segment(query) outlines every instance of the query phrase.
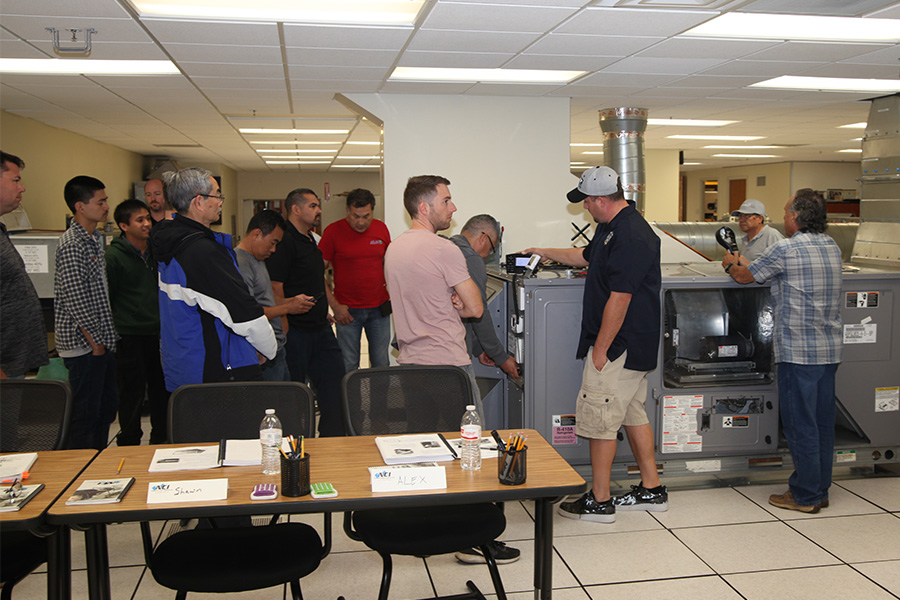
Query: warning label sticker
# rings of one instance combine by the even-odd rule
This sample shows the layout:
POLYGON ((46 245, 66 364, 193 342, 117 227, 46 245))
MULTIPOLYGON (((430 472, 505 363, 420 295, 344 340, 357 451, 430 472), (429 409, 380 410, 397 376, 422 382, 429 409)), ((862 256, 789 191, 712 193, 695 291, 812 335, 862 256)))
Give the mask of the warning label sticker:
POLYGON ((879 292, 845 292, 845 308, 878 308, 879 292))
POLYGON ((553 415, 551 424, 552 436, 552 445, 573 445, 577 443, 577 437, 575 433, 575 427, 576 419, 575 415, 553 415))
POLYGON ((894 387, 876 388, 875 393, 875 412, 883 412, 900 411, 900 386, 894 387))
POLYGON ((685 395, 683 396, 667 396, 663 397, 662 453, 698 452, 702 450, 702 437, 698 434, 697 411, 703 408, 703 395, 685 395))

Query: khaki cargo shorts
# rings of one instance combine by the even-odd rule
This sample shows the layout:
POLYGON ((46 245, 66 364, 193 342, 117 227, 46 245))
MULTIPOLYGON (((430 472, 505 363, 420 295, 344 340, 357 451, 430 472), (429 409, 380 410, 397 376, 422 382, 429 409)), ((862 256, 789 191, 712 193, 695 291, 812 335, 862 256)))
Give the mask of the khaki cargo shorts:
POLYGON ((583 380, 576 403, 576 434, 585 438, 610 440, 616 438, 618 430, 622 425, 637 426, 649 423, 644 405, 647 392, 647 372, 624 369, 627 351, 614 361, 606 363, 600 371, 595 368, 590 349, 584 360, 583 380))

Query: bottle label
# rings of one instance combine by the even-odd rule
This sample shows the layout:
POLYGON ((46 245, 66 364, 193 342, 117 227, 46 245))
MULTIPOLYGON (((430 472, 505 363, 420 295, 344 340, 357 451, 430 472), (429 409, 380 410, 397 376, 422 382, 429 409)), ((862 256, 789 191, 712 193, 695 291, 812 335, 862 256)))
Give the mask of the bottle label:
POLYGON ((462 439, 469 440, 478 440, 481 435, 481 427, 477 425, 465 425, 461 427, 461 435, 462 439))
POLYGON ((260 439, 261 443, 268 445, 274 445, 279 446, 281 443, 282 435, 282 431, 278 429, 267 429, 265 430, 260 430, 260 439))

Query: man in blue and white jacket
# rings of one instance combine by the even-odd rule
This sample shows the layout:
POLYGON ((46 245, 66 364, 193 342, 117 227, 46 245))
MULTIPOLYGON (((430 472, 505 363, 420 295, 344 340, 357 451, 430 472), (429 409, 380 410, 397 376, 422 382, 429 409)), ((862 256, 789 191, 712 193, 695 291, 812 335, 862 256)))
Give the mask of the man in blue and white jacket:
POLYGON ((198 168, 188 168, 163 175, 166 197, 177 212, 173 220, 162 222, 151 231, 152 251, 158 262, 161 347, 166 387, 171 392, 183 384, 229 381, 262 380, 260 364, 267 359, 274 359, 277 352, 276 338, 262 308, 250 294, 237 267, 230 236, 212 231, 209 226, 220 218, 224 198, 218 184, 209 171, 198 168))

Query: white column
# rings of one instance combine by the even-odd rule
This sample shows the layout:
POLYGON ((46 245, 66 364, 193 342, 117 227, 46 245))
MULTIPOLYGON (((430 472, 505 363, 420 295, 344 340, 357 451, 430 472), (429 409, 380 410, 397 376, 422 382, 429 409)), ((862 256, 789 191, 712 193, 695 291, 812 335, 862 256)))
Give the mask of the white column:
POLYGON ((370 94, 348 94, 338 98, 344 104, 382 124, 384 129, 384 194, 385 220, 394 238, 406 230, 410 222, 402 203, 402 194, 409 177, 419 175, 442 175, 451 181, 450 190, 458 210, 448 234, 458 233, 468 218, 481 213, 492 214, 505 227, 503 252, 510 253, 531 246, 568 246, 574 231, 569 222, 588 223, 589 218, 580 204, 571 206, 564 197, 579 181, 569 171, 569 99, 552 98, 370 94))

